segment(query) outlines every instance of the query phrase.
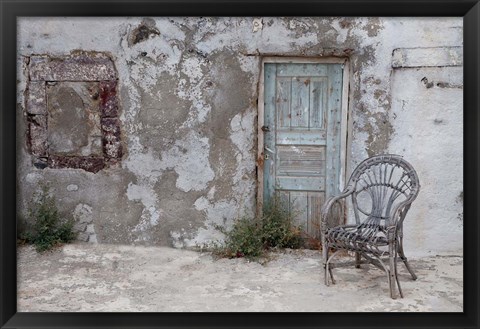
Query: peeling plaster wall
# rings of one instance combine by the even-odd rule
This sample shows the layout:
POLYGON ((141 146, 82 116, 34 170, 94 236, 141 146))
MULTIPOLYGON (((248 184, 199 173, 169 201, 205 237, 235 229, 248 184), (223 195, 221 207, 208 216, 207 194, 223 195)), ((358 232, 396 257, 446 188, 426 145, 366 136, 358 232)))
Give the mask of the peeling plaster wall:
POLYGON ((257 103, 261 56, 340 56, 350 58, 349 126, 347 172, 367 156, 387 152, 404 155, 419 172, 422 187, 420 195, 406 221, 405 246, 408 251, 423 253, 462 249, 463 209, 462 172, 451 168, 462 168, 462 18, 165 18, 22 18, 18 20, 18 93, 17 118, 18 210, 20 218, 24 218, 29 201, 41 182, 50 182, 63 215, 74 216, 83 229, 84 240, 102 243, 138 243, 188 247, 221 238, 214 225, 231 225, 233 218, 254 213, 256 192, 257 103), (27 61, 33 55, 64 56, 79 50, 105 53, 112 58, 116 69, 123 152, 121 161, 96 173, 75 169, 34 168, 26 140, 25 93, 28 78, 27 61))

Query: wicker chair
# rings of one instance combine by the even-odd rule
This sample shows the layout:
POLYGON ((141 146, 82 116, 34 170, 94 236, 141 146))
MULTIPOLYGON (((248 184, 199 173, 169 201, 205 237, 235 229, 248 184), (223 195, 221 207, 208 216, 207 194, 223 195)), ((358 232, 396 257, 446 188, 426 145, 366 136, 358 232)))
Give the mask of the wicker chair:
POLYGON ((403 222, 412 203, 418 195, 420 187, 417 174, 413 167, 399 155, 378 155, 367 159, 360 163, 353 172, 344 191, 340 195, 329 198, 322 208, 321 232, 323 251, 323 259, 325 274, 325 285, 329 285, 329 274, 334 284, 335 282, 332 271, 332 266, 342 266, 330 262, 341 250, 355 252, 355 261, 343 265, 355 264, 359 268, 361 263, 371 263, 387 273, 391 299, 395 299, 395 281, 401 297, 403 297, 397 270, 398 255, 415 281, 416 276, 411 268, 403 251, 403 222), (345 201, 348 196, 351 196, 353 212, 355 216, 356 224, 352 225, 344 225, 328 228, 328 223, 340 222, 338 216, 345 216, 341 213, 346 208, 345 201), (330 249, 334 249, 333 255, 329 256, 330 249))

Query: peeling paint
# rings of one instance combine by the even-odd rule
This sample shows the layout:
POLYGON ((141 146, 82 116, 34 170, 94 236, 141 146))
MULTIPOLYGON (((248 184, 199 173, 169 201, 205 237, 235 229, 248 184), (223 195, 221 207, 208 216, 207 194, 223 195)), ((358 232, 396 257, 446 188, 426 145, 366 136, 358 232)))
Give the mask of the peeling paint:
POLYGON ((253 27, 252 31, 255 32, 260 31, 258 30, 262 30, 263 26, 263 20, 261 18, 257 18, 253 20, 253 27))
MULTIPOLYGON (((348 58, 350 77, 349 103, 348 168, 352 168, 367 156, 384 152, 400 153, 409 158, 421 174, 422 187, 418 209, 412 212, 415 229, 406 234, 406 246, 450 250, 461 249, 461 227, 456 219, 463 207, 454 199, 461 191, 462 176, 430 160, 442 158, 461 166, 462 130, 457 118, 463 106, 457 95, 462 91, 463 38, 461 18, 301 17, 196 17, 52 18, 19 18, 18 41, 18 146, 19 204, 27 205, 38 181, 51 181, 61 202, 61 213, 73 214, 78 204, 88 204, 95 218, 93 229, 98 242, 159 244, 187 247, 222 237, 213 227, 217 224, 231 225, 232 219, 255 212, 258 91, 262 56, 325 57, 330 56, 348 58), (66 57, 97 58, 94 65, 105 65, 95 75, 108 78, 115 74, 115 86, 104 84, 94 102, 104 102, 102 116, 117 119, 100 121, 100 130, 110 133, 103 139, 101 152, 123 160, 115 165, 86 158, 59 159, 47 157, 46 121, 39 117, 47 115, 43 92, 36 80, 47 75, 68 78, 76 70, 67 70, 64 76, 59 75, 58 65, 46 60, 66 57), (442 209, 442 227, 435 231, 437 236, 429 247, 423 244, 424 220, 441 204, 452 205, 442 209), (434 181, 448 179, 450 195, 437 190, 434 181), (93 172, 67 169, 78 161, 93 172), (437 241, 448 235, 455 241, 445 245, 437 241), (29 142, 24 135, 28 130, 39 138, 29 142), (438 110, 422 110, 438 101, 438 110), (113 87, 118 103, 112 102, 109 96, 113 87), (442 147, 435 146, 431 139, 442 140, 442 147), (423 120, 411 121, 421 112, 423 120)), ((78 66, 85 71, 89 66, 84 63, 78 66)))
POLYGON ((207 138, 198 136, 195 132, 190 132, 185 139, 177 141, 171 149, 162 153, 161 167, 165 169, 169 168, 174 169, 178 176, 176 186, 183 191, 187 192, 191 190, 197 191, 205 189, 210 181, 214 179, 214 173, 210 166, 208 156, 210 147, 207 138))
POLYGON ((140 25, 131 32, 130 40, 130 44, 132 45, 146 40, 153 36, 158 35, 160 35, 160 31, 155 27, 155 21, 152 19, 145 19, 140 25))

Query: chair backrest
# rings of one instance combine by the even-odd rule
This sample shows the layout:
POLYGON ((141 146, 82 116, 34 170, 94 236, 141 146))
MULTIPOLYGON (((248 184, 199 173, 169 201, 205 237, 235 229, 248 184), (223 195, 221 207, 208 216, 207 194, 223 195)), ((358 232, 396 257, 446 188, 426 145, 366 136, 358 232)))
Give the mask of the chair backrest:
POLYGON ((353 172, 348 183, 347 189, 353 189, 352 202, 357 223, 361 223, 367 220, 368 222, 383 225, 392 225, 394 221, 398 220, 403 221, 405 215, 409 208, 411 203, 418 195, 420 187, 418 176, 413 167, 399 155, 384 154, 371 157, 365 160, 358 165, 353 172), (393 212, 403 202, 403 212, 398 218, 392 218, 393 212))

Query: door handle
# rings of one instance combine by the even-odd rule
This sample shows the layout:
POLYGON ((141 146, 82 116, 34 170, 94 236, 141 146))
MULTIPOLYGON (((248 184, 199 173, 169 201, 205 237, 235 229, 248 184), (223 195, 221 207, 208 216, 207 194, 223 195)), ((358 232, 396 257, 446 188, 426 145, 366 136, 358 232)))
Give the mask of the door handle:
POLYGON ((265 146, 265 148, 264 146, 265 150, 273 154, 275 154, 275 151, 274 151, 269 148, 265 146))

